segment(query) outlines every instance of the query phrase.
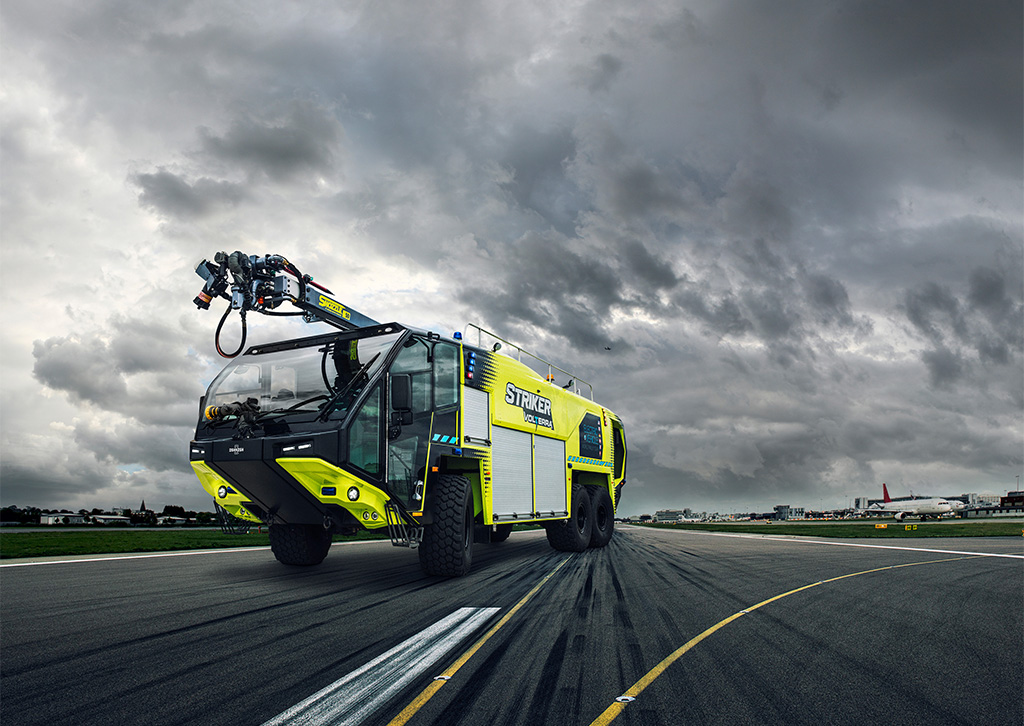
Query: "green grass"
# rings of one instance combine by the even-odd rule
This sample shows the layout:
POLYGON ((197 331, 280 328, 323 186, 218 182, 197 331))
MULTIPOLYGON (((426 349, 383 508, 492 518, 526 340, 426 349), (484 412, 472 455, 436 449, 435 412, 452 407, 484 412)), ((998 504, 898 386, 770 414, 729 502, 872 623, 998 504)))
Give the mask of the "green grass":
MULTIPOLYGON (((165 551, 211 549, 260 546, 270 546, 267 532, 231 535, 212 530, 171 529, 160 531, 122 529, 94 531, 75 529, 39 532, 18 532, 5 528, 0 534, 0 559, 93 554, 137 553, 165 551)), ((363 532, 351 537, 334 536, 334 541, 350 541, 360 539, 378 539, 387 537, 386 532, 380 534, 363 532)))
POLYGON ((813 522, 803 523, 699 523, 642 525, 658 528, 679 529, 713 532, 750 533, 769 535, 792 535, 837 538, 892 538, 1021 536, 1024 523, 995 521, 898 522, 890 520, 886 522, 865 521, 826 523, 813 522), (884 524, 886 528, 877 528, 875 524, 884 524))
MULTIPOLYGON (((174 529, 156 530, 61 528, 50 531, 20 532, 12 528, 0 529, 0 559, 96 554, 134 553, 260 546, 270 546, 267 532, 239 535, 227 535, 215 530, 174 529)), ((770 535, 796 535, 835 538, 876 538, 1021 536, 1024 523, 995 521, 958 521, 911 523, 884 522, 888 527, 879 530, 872 521, 828 523, 764 523, 665 524, 643 525, 648 527, 716 532, 747 533, 770 535)), ((387 538, 386 532, 376 533, 363 532, 353 537, 334 536, 335 541, 387 538)), ((517 525, 516 529, 535 528, 517 525)))

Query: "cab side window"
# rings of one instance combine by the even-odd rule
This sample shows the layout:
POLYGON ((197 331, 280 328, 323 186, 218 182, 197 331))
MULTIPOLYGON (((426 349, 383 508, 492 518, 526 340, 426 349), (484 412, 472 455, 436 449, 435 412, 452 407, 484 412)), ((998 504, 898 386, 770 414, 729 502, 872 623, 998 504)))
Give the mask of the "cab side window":
POLYGON ((391 367, 393 373, 410 374, 412 384, 413 414, 431 411, 432 403, 432 380, 431 365, 429 359, 429 349, 424 341, 417 338, 412 338, 407 342, 391 367))
POLYGON ((440 409, 458 404, 459 379, 460 375, 459 362, 459 352, 456 346, 444 343, 437 343, 434 348, 435 398, 435 408, 440 409))
POLYGON ((352 422, 349 435, 349 460, 352 465, 378 478, 381 472, 380 455, 382 416, 382 401, 381 386, 377 385, 367 398, 352 422))

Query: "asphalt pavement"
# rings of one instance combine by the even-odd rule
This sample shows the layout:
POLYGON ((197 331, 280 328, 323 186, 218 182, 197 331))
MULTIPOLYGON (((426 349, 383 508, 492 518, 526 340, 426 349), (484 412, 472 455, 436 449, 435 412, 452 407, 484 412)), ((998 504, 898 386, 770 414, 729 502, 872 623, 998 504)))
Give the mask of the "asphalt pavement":
POLYGON ((384 541, 336 545, 319 568, 290 568, 277 563, 268 549, 80 559, 63 563, 4 563, 0 568, 0 722, 7 724, 368 724, 672 724, 1024 724, 1024 538, 999 538, 833 541, 765 535, 736 536, 620 527, 608 548, 569 555, 550 550, 541 531, 515 533, 506 543, 476 546, 473 573, 457 580, 423 576, 414 553, 384 541))

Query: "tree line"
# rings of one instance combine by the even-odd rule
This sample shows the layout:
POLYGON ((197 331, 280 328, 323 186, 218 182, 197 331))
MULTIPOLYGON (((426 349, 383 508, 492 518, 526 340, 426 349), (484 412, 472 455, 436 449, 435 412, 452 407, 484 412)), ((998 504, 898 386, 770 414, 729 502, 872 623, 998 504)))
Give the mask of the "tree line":
POLYGON ((199 512, 186 509, 178 505, 166 505, 160 513, 147 509, 132 510, 127 508, 111 511, 95 508, 91 510, 81 509, 74 511, 66 509, 43 509, 36 507, 23 508, 13 505, 0 508, 0 523, 39 524, 43 515, 65 515, 65 523, 69 523, 72 517, 81 517, 84 522, 89 523, 102 522, 102 517, 119 516, 127 517, 127 521, 111 522, 103 522, 106 526, 129 525, 156 525, 169 517, 184 519, 186 524, 212 525, 218 522, 217 515, 212 512, 199 512))

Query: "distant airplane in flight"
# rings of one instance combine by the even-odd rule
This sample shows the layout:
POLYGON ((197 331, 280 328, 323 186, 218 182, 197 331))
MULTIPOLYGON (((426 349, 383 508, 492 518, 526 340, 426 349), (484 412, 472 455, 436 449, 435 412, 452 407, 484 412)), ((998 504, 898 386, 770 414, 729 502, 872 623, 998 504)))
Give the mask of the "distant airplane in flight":
POLYGON ((883 482, 883 502, 874 504, 863 511, 868 514, 877 513, 893 513, 897 521, 902 521, 908 516, 919 516, 923 522, 930 516, 937 518, 944 514, 963 509, 963 502, 941 498, 914 499, 899 501, 893 501, 888 493, 887 486, 883 482))

